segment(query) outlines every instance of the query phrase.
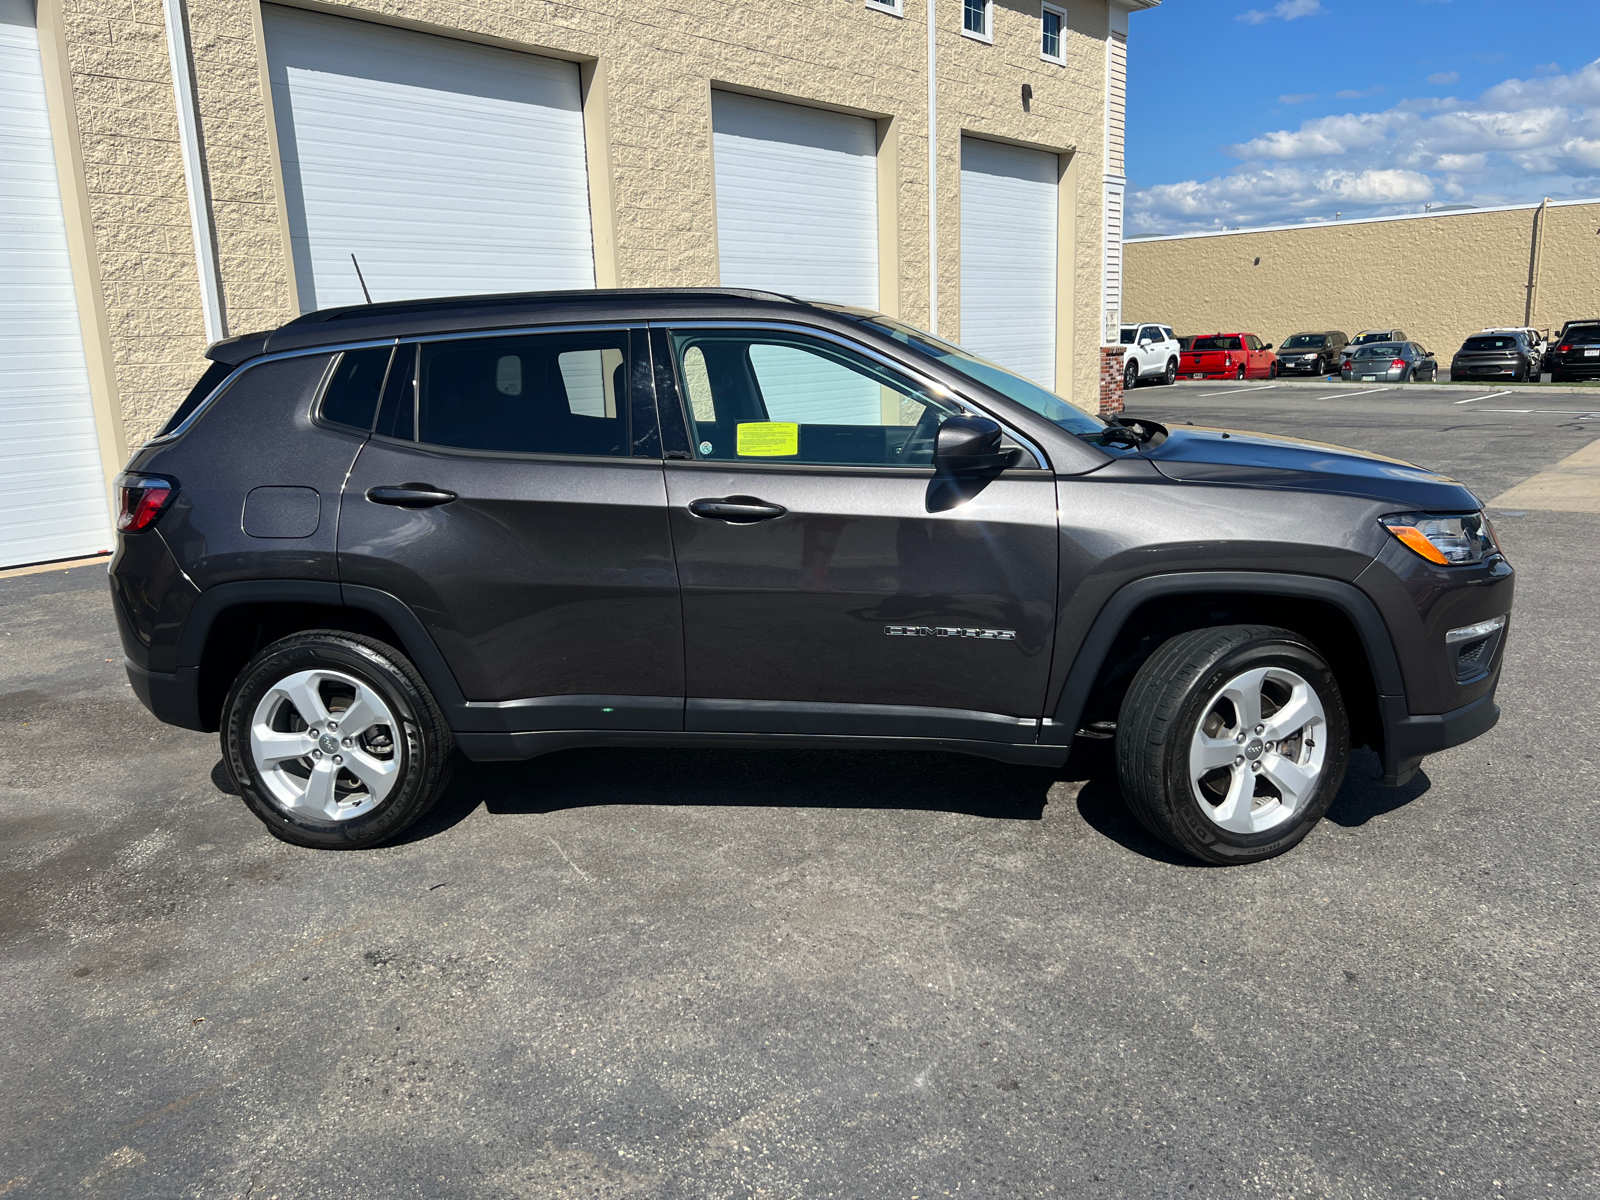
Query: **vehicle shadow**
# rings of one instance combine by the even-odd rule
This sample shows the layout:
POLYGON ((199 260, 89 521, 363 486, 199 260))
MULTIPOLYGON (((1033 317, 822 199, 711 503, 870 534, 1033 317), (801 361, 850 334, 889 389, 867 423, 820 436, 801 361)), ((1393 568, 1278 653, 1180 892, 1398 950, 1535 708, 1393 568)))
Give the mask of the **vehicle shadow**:
POLYGON ((449 786, 431 811, 396 841, 423 840, 451 828, 481 806, 494 815, 533 815, 605 805, 728 806, 883 809, 947 812, 997 820, 1040 821, 1059 772, 946 753, 883 751, 603 748, 559 751, 527 762, 474 763, 458 757, 449 786))
POLYGON ((1430 790, 1432 784, 1425 771, 1420 770, 1406 785, 1397 788, 1381 787, 1381 760, 1371 750, 1359 750, 1352 754, 1343 785, 1326 815, 1327 819, 1343 827, 1352 828, 1361 826, 1373 819, 1403 807, 1430 790))
POLYGON ((1076 799, 1078 810, 1085 823, 1105 838, 1145 858, 1179 867, 1201 867, 1207 865, 1189 857, 1149 833, 1133 815, 1122 795, 1116 774, 1113 741, 1080 738, 1075 743, 1071 757, 1060 774, 1061 779, 1083 782, 1076 799))

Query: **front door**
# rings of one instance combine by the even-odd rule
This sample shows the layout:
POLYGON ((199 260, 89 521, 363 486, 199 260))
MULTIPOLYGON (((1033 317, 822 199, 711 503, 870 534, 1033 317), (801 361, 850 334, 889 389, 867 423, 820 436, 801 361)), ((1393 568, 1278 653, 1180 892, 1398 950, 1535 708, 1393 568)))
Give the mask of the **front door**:
POLYGON ((874 355, 823 335, 749 327, 662 330, 653 344, 672 369, 656 373, 663 421, 685 421, 693 460, 666 462, 667 490, 683 600, 688 730, 874 736, 935 736, 1032 743, 1044 705, 1055 610, 1057 554, 1055 482, 1034 460, 964 491, 931 468, 939 422, 962 407, 874 355), (672 408, 670 376, 683 396, 681 409, 672 408))
POLYGON ((643 330, 612 329, 440 340, 400 346, 385 389, 376 432, 361 451, 347 483, 339 530, 339 565, 343 584, 378 589, 398 597, 420 618, 447 661, 467 701, 483 707, 484 727, 510 729, 681 729, 683 688, 681 620, 643 330))

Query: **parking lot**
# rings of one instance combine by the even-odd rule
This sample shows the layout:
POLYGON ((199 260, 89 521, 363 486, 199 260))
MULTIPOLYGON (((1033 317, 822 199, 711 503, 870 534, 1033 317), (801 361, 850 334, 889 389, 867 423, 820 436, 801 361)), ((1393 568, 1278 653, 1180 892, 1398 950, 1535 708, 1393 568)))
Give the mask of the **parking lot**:
MULTIPOLYGON (((1588 1197, 1599 1191, 1600 759, 1595 747, 1600 514, 1505 506, 1494 517, 1520 579, 1497 730, 1431 760, 1405 789, 1379 789, 1375 757, 1361 753, 1326 822, 1290 855, 1247 869, 1198 868, 1142 834, 1123 808, 1103 745, 1087 744, 1062 773, 940 755, 732 751, 574 750, 524 764, 461 765, 441 805, 399 844, 358 854, 318 853, 276 842, 224 787, 216 738, 159 725, 128 690, 101 566, 0 578, 0 981, 6 1104, 0 1115, 0 1193, 10 1196, 491 1197, 1588 1197)), ((1589 445, 1600 431, 1600 397, 1554 390, 1187 384, 1130 394, 1129 415, 1251 429, 1360 447, 1448 470, 1488 501, 1589 445)))

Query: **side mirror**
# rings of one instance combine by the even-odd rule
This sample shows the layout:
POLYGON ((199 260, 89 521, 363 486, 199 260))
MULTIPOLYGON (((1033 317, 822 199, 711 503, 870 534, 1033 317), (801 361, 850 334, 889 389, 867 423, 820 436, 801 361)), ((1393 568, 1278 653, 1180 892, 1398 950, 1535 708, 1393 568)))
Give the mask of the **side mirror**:
POLYGON ((934 465, 939 472, 954 475, 972 475, 999 471, 1013 464, 1019 455, 1018 451, 1001 451, 1002 429, 993 419, 980 416, 956 415, 946 419, 939 427, 935 442, 934 465))
POLYGON ((1265 343, 1263 347, 1264 350, 1270 350, 1274 349, 1274 345, 1271 343, 1265 343))

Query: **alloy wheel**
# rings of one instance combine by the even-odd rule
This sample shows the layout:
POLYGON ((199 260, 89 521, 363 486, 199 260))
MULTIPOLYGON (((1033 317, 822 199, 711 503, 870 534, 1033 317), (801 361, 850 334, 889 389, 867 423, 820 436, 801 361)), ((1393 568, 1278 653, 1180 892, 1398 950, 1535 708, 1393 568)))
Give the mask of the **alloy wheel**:
POLYGON ((1257 834, 1290 822, 1316 793, 1325 761, 1327 715, 1317 691, 1300 675, 1281 666, 1248 670, 1224 684, 1205 708, 1190 743, 1189 764, 1191 787, 1203 813, 1216 825, 1235 834, 1257 834))
POLYGON ((1125 366, 1124 375, 1124 390, 1131 390, 1136 387, 1139 375, 1139 369, 1136 362, 1130 360, 1125 366))
POLYGON ((322 669, 291 673, 268 690, 257 706, 250 725, 250 753, 265 789, 276 805, 313 820, 346 821, 370 812, 389 795, 398 780, 401 761, 398 721, 380 695, 370 686, 342 671, 322 669))

